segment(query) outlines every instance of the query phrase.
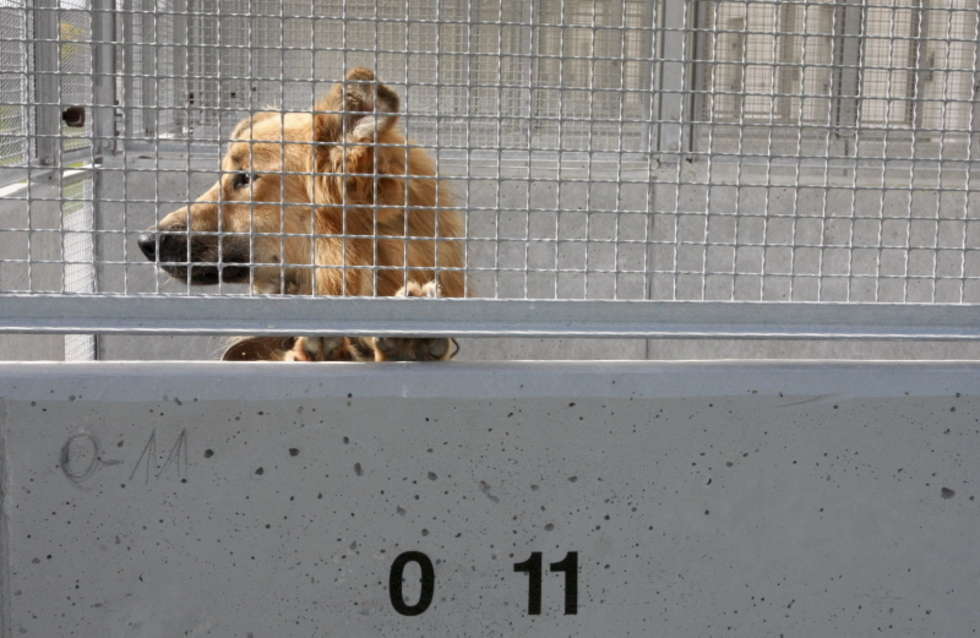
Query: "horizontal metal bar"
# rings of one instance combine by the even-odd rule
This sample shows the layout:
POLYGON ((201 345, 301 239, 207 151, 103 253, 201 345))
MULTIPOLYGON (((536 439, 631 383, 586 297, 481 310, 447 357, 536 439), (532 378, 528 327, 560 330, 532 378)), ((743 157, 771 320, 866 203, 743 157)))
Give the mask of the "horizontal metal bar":
POLYGON ((646 301, 422 299, 365 298, 128 296, 82 295, 0 295, 0 333, 93 333, 233 335, 242 334, 294 335, 423 335, 540 337, 749 338, 980 340, 980 305, 646 301))

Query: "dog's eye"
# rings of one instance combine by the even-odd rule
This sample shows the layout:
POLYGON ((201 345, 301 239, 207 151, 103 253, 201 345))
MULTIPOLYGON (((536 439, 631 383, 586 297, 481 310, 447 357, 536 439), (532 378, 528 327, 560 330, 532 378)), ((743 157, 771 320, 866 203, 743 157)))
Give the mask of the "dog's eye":
POLYGON ((249 173, 245 172, 239 172, 234 175, 233 182, 233 187, 237 189, 243 188, 245 186, 254 181, 254 174, 249 173))

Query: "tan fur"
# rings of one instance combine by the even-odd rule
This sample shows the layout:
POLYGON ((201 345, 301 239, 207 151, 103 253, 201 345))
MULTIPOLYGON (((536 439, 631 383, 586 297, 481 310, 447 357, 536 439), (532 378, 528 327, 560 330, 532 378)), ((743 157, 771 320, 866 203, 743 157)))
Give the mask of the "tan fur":
MULTIPOLYGON (((236 125, 230 146, 222 160, 222 177, 196 201, 167 215, 152 232, 185 242, 169 249, 176 256, 186 249, 186 230, 222 233, 220 243, 217 235, 192 235, 192 262, 217 262, 220 254, 224 264, 254 265, 251 270, 225 268, 224 281, 249 281, 254 292, 327 295, 391 296, 411 285, 422 286, 437 279, 433 268, 460 268, 463 264, 461 213, 443 208, 454 203, 447 188, 437 179, 434 160, 423 149, 410 147, 397 126, 399 99, 395 92, 377 81, 372 71, 358 67, 316 104, 314 113, 260 112, 236 125), (235 186, 242 173, 255 176, 245 187, 235 186), (287 234, 283 236, 249 236, 249 232, 287 234)), ((191 279, 192 283, 217 283, 216 267, 168 265, 157 240, 158 261, 172 275, 191 279)), ((462 270, 439 271, 437 283, 441 296, 458 297, 465 295, 462 270)), ((185 257, 171 257, 170 262, 185 261, 185 257)))

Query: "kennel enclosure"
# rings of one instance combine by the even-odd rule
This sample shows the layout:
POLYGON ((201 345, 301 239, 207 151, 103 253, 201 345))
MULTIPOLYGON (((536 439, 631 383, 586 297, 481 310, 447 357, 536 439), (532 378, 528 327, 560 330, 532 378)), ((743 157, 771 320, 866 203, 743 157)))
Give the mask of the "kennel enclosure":
MULTIPOLYGON (((307 333, 357 329, 342 318, 356 317, 380 329, 411 331, 442 316, 443 328, 476 334, 698 336, 714 332, 759 335, 972 337, 978 278, 975 193, 977 12, 967 0, 838 2, 694 2, 377 3, 298 1, 51 2, 4 3, 4 215, 0 279, 5 331, 164 332, 179 317, 181 331, 219 332, 218 322, 232 315, 252 331, 274 330, 262 313, 291 316, 307 333), (218 159, 239 119, 267 108, 305 111, 353 66, 370 67, 401 96, 401 124, 410 140, 432 151, 464 217, 468 300, 436 302, 438 309, 377 299, 321 300, 284 311, 239 286, 195 287, 173 282, 142 256, 134 241, 142 230, 199 196, 220 174, 218 159)), ((136 340, 114 349, 135 356, 136 340)))
POLYGON ((705 341, 731 339, 753 357, 778 340, 797 359, 828 340, 846 339, 850 357, 977 358, 980 227, 976 174, 979 9, 968 0, 626 0, 364 2, 357 0, 0 0, 0 359, 0 420, 0 636, 328 636, 971 635, 977 628, 976 503, 980 366, 970 361, 549 361, 485 362, 477 358, 533 358, 536 351, 583 359, 691 357, 705 341), (197 288, 163 275, 136 245, 144 229, 200 196, 217 178, 236 123, 260 111, 304 111, 355 66, 369 67, 400 96, 400 123, 412 141, 431 151, 463 217, 469 298, 420 300, 263 296, 238 283, 197 288), (435 364, 227 364, 186 360, 214 357, 214 334, 451 335, 460 339, 463 361, 435 364))

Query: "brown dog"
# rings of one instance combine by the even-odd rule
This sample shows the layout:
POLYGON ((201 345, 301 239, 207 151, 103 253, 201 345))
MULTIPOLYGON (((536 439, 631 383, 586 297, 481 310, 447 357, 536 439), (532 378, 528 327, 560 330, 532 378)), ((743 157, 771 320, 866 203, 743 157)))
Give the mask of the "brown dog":
MULTIPOLYGON (((370 69, 356 68, 315 105, 315 113, 260 112, 238 124, 231 136, 232 142, 222 161, 222 174, 217 183, 193 203, 171 213, 137 239, 142 252, 172 276, 196 284, 247 282, 256 293, 376 296, 464 296, 462 225, 460 212, 443 208, 452 204, 451 195, 436 177, 435 163, 425 151, 409 144, 397 126, 400 99, 392 89, 378 82, 370 69)), ((253 345, 226 352, 225 359, 321 360, 326 358, 358 360, 426 360, 451 358, 454 349, 449 339, 331 339, 295 338, 247 338, 238 342, 253 345)))

